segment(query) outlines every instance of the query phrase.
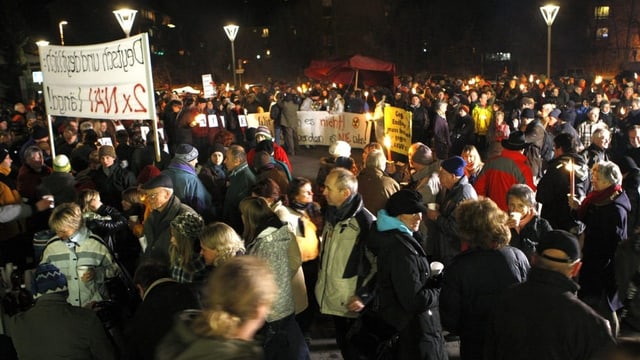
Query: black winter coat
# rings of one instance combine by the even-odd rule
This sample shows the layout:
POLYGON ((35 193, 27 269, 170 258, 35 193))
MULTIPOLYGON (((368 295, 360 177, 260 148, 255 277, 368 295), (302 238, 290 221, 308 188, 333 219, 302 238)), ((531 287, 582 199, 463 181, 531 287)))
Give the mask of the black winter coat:
POLYGON ((498 360, 542 360, 590 359, 600 350, 613 343, 608 322, 576 297, 577 285, 561 273, 535 268, 530 272, 526 282, 506 290, 493 311, 486 334, 485 359, 498 360))
POLYGON ((440 311, 443 328, 459 335, 461 342, 461 360, 482 358, 484 343, 484 336, 489 314, 495 303, 504 290, 513 284, 523 282, 529 270, 529 263, 524 253, 516 248, 509 246, 499 249, 489 249, 473 248, 465 251, 456 256, 451 264, 445 269, 440 297, 440 311))
POLYGON ((395 229, 381 232, 374 225, 370 240, 370 250, 377 255, 377 290, 380 316, 387 324, 392 325, 399 333, 397 359, 447 359, 440 321, 438 307, 439 289, 434 287, 431 278, 430 264, 427 259, 426 254, 418 241, 408 234, 395 229))

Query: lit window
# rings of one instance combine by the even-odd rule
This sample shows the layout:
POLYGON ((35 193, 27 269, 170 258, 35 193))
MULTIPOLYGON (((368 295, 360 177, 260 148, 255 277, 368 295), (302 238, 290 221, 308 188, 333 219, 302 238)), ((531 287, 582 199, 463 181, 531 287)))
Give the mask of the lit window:
POLYGON ((596 38, 599 39, 607 39, 609 34, 608 33, 608 28, 606 27, 601 27, 603 28, 598 28, 596 32, 596 38))
POLYGON ((596 6, 595 9, 595 18, 598 19, 607 19, 609 16, 609 10, 610 10, 609 6, 596 6))

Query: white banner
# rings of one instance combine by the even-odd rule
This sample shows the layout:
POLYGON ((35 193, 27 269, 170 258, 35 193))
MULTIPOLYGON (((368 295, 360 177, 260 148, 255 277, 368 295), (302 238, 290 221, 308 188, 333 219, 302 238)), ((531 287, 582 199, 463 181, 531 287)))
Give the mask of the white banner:
MULTIPOLYGON (((371 122, 367 121, 364 114, 348 113, 332 114, 325 111, 298 111, 298 126, 297 130, 299 145, 330 145, 339 139, 348 142, 352 148, 362 148, 369 143, 371 122)), ((274 133, 273 126, 273 122, 270 118, 268 112, 259 114, 247 114, 248 127, 267 126, 274 133)))
POLYGON ((48 115, 108 119, 155 119, 155 102, 149 48, 148 37, 145 33, 113 42, 81 46, 39 46, 40 61, 44 79, 43 84, 45 102, 48 115))
POLYGON ((211 98, 216 96, 217 95, 215 87, 213 86, 213 82, 212 75, 210 74, 202 74, 202 79, 204 98, 211 98))

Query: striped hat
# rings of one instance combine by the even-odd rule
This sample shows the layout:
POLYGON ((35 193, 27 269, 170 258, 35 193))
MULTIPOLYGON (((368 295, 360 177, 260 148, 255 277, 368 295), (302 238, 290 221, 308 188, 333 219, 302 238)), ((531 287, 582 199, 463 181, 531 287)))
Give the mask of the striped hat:
POLYGON ((46 294, 66 292, 68 291, 67 280, 64 274, 55 265, 47 263, 41 263, 35 270, 32 281, 31 287, 35 299, 46 294))

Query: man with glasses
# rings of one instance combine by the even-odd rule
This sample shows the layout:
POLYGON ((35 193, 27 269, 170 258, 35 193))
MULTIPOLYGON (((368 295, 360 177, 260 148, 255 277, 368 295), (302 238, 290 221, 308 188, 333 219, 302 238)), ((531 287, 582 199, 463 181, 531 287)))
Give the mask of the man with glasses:
POLYGON ((171 221, 177 216, 186 212, 196 213, 192 208, 182 203, 174 194, 173 183, 170 177, 165 174, 162 174, 150 180, 140 187, 143 192, 143 200, 147 206, 152 210, 144 224, 143 236, 146 242, 146 247, 143 253, 143 257, 156 259, 164 263, 169 264, 169 248, 171 236, 170 225, 171 221))

